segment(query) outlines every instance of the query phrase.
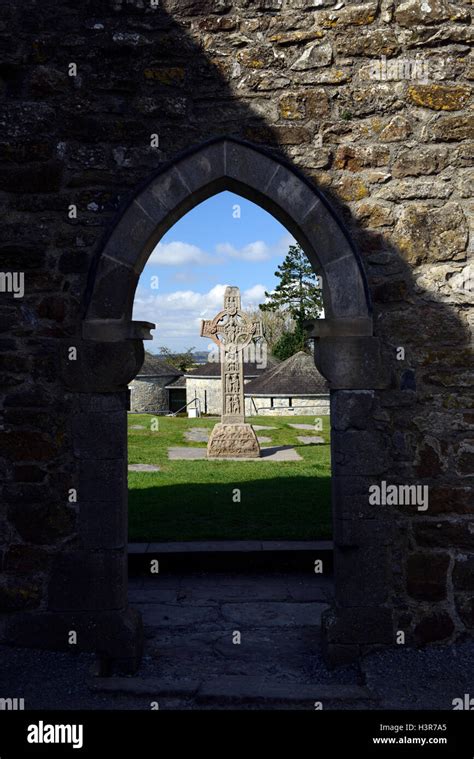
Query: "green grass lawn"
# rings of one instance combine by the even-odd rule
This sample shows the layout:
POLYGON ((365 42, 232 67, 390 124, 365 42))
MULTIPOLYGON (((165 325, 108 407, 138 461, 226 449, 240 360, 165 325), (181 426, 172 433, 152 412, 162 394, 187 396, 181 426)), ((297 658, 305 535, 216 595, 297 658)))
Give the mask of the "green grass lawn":
POLYGON ((131 541, 155 541, 225 539, 304 539, 327 538, 331 536, 329 417, 324 417, 322 433, 290 428, 289 423, 313 423, 315 417, 251 417, 252 424, 271 426, 278 429, 258 431, 258 435, 272 438, 262 446, 293 445, 303 458, 297 462, 233 461, 168 461, 167 448, 174 446, 205 447, 205 443, 190 443, 185 440, 183 432, 192 427, 212 427, 219 419, 199 418, 159 417, 159 430, 152 431, 151 424, 158 416, 129 414, 129 464, 143 463, 160 465, 161 471, 147 473, 129 472, 129 537, 131 541), (325 437, 326 445, 304 445, 297 440, 297 435, 313 435, 325 437), (241 491, 241 503, 233 501, 234 488, 241 491), (130 429, 132 425, 143 425, 146 429, 130 429))

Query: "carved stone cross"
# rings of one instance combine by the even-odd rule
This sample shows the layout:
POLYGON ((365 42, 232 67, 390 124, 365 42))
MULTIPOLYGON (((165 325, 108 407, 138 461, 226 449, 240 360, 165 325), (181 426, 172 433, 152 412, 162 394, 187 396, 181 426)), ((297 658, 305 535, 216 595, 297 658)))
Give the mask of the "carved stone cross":
POLYGON ((263 337, 262 321, 251 318, 241 310, 240 292, 238 287, 227 287, 224 296, 224 308, 211 320, 203 320, 201 328, 201 336, 211 338, 219 348, 221 368, 222 404, 222 425, 216 425, 209 441, 208 456, 232 456, 241 457, 245 455, 253 457, 261 455, 253 428, 245 422, 243 359, 243 349, 254 339, 263 337), (221 440, 220 453, 216 451, 220 448, 215 442, 220 435, 221 440), (229 425, 238 425, 239 429, 225 429, 229 425))

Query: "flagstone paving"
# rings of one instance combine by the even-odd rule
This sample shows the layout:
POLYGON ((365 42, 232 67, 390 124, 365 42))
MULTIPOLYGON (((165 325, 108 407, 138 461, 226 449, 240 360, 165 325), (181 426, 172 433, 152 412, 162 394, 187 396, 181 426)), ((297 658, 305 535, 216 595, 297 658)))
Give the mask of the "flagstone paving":
POLYGON ((185 431, 184 434, 185 439, 190 442, 207 442, 209 438, 210 433, 210 429, 198 427, 194 427, 185 431))
POLYGON ((182 699, 187 708, 262 708, 286 704, 286 708, 314 708, 314 701, 324 699, 327 707, 350 703, 357 709, 374 698, 361 683, 357 667, 348 667, 336 674, 325 667, 319 653, 319 618, 332 597, 332 581, 311 572, 285 573, 189 573, 133 578, 130 584, 130 601, 142 614, 146 642, 144 659, 138 678, 97 679, 92 685, 95 691, 125 693, 159 698, 160 708, 167 708, 168 699, 182 699))
POLYGON ((317 436, 297 436, 298 441, 306 445, 315 444, 325 444, 325 441, 323 437, 317 436))
POLYGON ((296 429, 305 430, 313 430, 313 432, 316 428, 314 422, 313 424, 299 423, 294 424, 289 422, 288 426, 296 429))
POLYGON ((156 465, 150 464, 145 464, 132 464, 128 465, 128 471, 137 472, 155 472, 160 471, 160 467, 156 465))
POLYGON ((125 709, 148 710, 157 700, 161 709, 315 709, 315 702, 320 702, 323 709, 357 710, 362 709, 453 709, 453 699, 462 699, 471 692, 474 667, 474 642, 467 640, 451 645, 439 645, 419 650, 401 646, 368 654, 357 665, 329 670, 322 660, 318 619, 332 597, 332 579, 301 571, 277 572, 185 572, 132 577, 129 582, 129 603, 143 613, 145 639, 144 656, 137 674, 130 677, 94 677, 95 655, 16 649, 0 644, 0 692, 12 698, 25 698, 25 709, 125 709))

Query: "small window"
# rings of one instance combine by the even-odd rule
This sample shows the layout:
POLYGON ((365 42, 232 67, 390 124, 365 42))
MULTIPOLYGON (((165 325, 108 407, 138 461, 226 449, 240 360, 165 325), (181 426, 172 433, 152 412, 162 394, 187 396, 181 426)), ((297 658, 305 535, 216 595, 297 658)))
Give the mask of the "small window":
POLYGON ((270 408, 273 408, 274 406, 274 400, 272 396, 270 399, 270 408))
POLYGON ((289 408, 292 408, 293 404, 292 403, 292 399, 291 396, 288 400, 289 408))

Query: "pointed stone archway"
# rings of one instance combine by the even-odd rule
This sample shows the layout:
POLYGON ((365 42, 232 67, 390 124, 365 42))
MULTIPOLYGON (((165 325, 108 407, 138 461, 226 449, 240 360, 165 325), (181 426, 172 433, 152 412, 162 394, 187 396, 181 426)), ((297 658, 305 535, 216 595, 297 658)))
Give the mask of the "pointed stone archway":
POLYGON ((58 563, 61 587, 73 586, 78 572, 88 573, 90 593, 76 603, 69 593, 58 594, 58 611, 71 613, 94 610, 94 638, 112 658, 136 660, 140 646, 140 621, 127 609, 127 490, 126 486, 127 442, 126 435, 127 385, 140 368, 143 358, 143 340, 150 338, 151 323, 132 321, 133 300, 138 280, 150 253, 168 229, 181 217, 205 199, 228 189, 258 204, 276 218, 294 235, 322 280, 325 318, 308 326, 315 341, 315 362, 331 386, 332 470, 334 537, 335 605, 322 621, 326 654, 333 662, 354 658, 363 647, 393 641, 391 613, 386 605, 390 583, 388 556, 391 531, 370 513, 368 505, 368 478, 377 473, 377 464, 384 455, 382 441, 371 423, 370 412, 374 390, 388 386, 378 339, 373 334, 371 306, 366 278, 360 257, 346 230, 325 197, 297 170, 271 153, 244 142, 222 136, 176 158, 140 188, 115 225, 96 258, 89 280, 83 320, 76 340, 64 346, 63 377, 69 389, 79 394, 82 412, 73 427, 74 450, 80 464, 80 521, 82 550, 58 563), (123 645, 106 643, 112 613, 121 620, 123 645), (68 360, 71 344, 78 348, 76 361, 68 360))

